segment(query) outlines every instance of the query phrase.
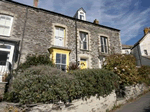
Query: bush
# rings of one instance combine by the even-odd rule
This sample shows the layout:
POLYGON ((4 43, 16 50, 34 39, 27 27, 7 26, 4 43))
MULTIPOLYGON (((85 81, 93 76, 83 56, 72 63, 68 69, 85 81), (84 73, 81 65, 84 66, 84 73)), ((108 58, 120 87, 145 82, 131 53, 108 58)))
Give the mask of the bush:
POLYGON ((20 69, 24 69, 23 70, 28 68, 32 66, 43 65, 55 66, 54 65, 53 63, 50 59, 50 57, 48 53, 47 54, 39 55, 32 55, 34 54, 30 55, 29 54, 26 58, 26 61, 24 63, 20 64, 20 67, 19 65, 18 70, 20 69))
POLYGON ((119 79, 119 83, 125 85, 129 85, 136 84, 138 81, 138 72, 136 66, 136 60, 134 56, 133 55, 129 55, 113 54, 115 55, 111 55, 107 57, 105 63, 107 64, 103 65, 103 69, 104 68, 108 70, 112 70, 111 71, 118 75, 119 79))
POLYGON ((77 94, 78 90, 78 85, 73 76, 68 75, 68 74, 57 69, 49 66, 39 65, 41 66, 35 66, 25 70, 25 71, 16 77, 12 84, 13 88, 11 92, 9 92, 6 96, 7 101, 18 102, 25 104, 26 102, 27 104, 34 103, 40 103, 38 102, 47 103, 51 103, 55 101, 60 101, 60 100, 64 102, 70 101, 74 98, 71 96, 75 96, 77 94))
POLYGON ((147 83, 145 84, 150 85, 150 66, 142 66, 142 67, 138 69, 138 71, 140 78, 139 80, 142 82, 147 83))
POLYGON ((40 65, 38 66, 34 66, 30 68, 27 69, 15 78, 12 84, 13 89, 8 93, 5 95, 5 99, 12 102, 19 102, 23 104, 40 103, 52 103, 57 102, 61 100, 65 103, 67 102, 71 102, 72 100, 82 98, 86 98, 91 96, 95 96, 97 94, 98 96, 102 96, 110 94, 115 88, 116 85, 117 87, 117 75, 111 72, 104 70, 98 69, 78 70, 70 71, 69 73, 63 72, 55 68, 53 68, 49 66, 40 65))
POLYGON ((80 69, 78 65, 75 63, 70 63, 68 69, 67 68, 68 71, 72 70, 76 70, 80 69))
POLYGON ((106 70, 100 69, 83 69, 85 70, 80 70, 70 71, 70 75, 76 76, 75 77, 79 82, 79 87, 81 88, 79 88, 81 92, 80 97, 88 97, 98 95, 98 97, 100 96, 104 96, 110 94, 112 91, 113 90, 118 87, 118 82, 117 84, 118 80, 117 75, 112 72, 106 70))

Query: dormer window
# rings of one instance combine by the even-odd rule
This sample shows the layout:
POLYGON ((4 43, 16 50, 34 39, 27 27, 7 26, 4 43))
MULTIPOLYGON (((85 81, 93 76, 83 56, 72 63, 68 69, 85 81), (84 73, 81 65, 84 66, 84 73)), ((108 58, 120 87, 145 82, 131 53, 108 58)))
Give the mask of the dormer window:
POLYGON ((80 12, 80 19, 83 20, 84 20, 84 13, 80 12))
POLYGON ((80 10, 79 8, 74 16, 74 18, 76 18, 82 20, 86 20, 86 13, 84 9, 82 8, 80 8, 80 10))

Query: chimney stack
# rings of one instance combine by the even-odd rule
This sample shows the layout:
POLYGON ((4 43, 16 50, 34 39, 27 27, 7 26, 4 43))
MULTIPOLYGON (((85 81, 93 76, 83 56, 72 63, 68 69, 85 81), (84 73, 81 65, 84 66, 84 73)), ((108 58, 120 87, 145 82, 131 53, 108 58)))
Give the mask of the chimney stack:
POLYGON ((145 36, 149 31, 150 33, 150 26, 149 28, 145 28, 144 31, 145 36))
POLYGON ((34 0, 34 7, 38 7, 39 0, 34 0))
POLYGON ((93 23, 95 24, 99 24, 99 22, 96 18, 93 23))

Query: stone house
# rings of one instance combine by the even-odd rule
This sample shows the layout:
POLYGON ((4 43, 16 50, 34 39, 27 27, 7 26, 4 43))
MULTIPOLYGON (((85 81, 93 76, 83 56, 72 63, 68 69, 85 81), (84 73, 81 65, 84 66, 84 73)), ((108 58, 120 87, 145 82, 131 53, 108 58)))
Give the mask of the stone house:
POLYGON ((132 54, 136 57, 137 65, 137 66, 148 65, 150 66, 150 28, 145 28, 144 31, 144 35, 132 48, 132 54))
POLYGON ((41 54, 49 52, 51 58, 56 64, 59 69, 65 70, 69 63, 74 62, 78 64, 82 68, 101 68, 102 63, 105 57, 112 53, 121 53, 120 30, 106 26, 100 25, 97 19, 93 22, 86 21, 86 13, 84 9, 80 8, 76 13, 74 17, 70 17, 62 14, 50 11, 43 9, 37 7, 38 3, 38 0, 34 0, 34 5, 33 7, 9 0, 0 0, 0 71, 8 69, 8 67, 15 69, 19 64, 24 62, 28 54, 41 54))

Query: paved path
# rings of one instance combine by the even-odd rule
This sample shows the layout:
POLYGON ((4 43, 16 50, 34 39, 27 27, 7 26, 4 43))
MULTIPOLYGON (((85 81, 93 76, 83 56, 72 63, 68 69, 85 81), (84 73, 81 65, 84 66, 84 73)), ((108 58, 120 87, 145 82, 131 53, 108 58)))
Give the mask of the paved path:
POLYGON ((128 103, 119 109, 118 109, 114 112, 150 112, 150 92, 147 93, 143 96, 137 100, 131 103, 128 103))

